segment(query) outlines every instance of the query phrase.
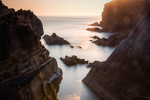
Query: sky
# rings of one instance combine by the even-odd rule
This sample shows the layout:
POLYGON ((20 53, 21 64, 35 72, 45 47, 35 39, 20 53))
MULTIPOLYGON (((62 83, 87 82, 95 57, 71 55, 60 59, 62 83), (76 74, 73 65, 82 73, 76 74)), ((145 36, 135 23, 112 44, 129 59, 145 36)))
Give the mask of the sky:
POLYGON ((22 9, 26 10, 30 10, 29 9, 35 13, 37 15, 45 16, 45 15, 49 16, 50 15, 101 15, 101 13, 103 10, 104 4, 113 0, 2 0, 2 2, 10 8, 14 8, 16 10, 22 9))

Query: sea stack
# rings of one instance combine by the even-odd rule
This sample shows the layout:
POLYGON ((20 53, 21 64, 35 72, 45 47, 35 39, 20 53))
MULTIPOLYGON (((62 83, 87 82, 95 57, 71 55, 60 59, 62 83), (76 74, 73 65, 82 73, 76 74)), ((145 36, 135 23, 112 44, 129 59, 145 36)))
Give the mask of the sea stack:
POLYGON ((3 100, 57 100, 57 93, 59 90, 59 85, 62 79, 62 72, 60 68, 58 68, 55 58, 49 57, 49 51, 41 44, 40 39, 44 32, 43 31, 43 27, 41 22, 29 9, 28 11, 24 10, 20 10, 16 12, 15 11, 14 9, 8 9, 8 7, 2 4, 2 1, 0 0, 0 99, 3 100))

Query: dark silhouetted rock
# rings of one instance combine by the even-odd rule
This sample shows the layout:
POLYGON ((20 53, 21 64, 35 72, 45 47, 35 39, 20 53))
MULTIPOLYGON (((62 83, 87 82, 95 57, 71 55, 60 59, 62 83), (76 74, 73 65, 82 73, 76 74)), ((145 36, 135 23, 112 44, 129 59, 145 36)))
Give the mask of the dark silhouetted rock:
POLYGON ((62 38, 58 36, 54 33, 50 36, 46 35, 43 36, 45 37, 43 37, 46 42, 46 44, 51 45, 70 45, 70 43, 66 40, 65 40, 62 38))
MULTIPOLYGON (((144 5, 146 6, 140 9, 143 11, 139 13, 143 15, 142 16, 141 19, 140 19, 131 31, 126 39, 122 40, 122 42, 118 45, 116 49, 104 63, 92 68, 88 74, 83 80, 84 83, 93 90, 102 98, 105 100, 149 100, 150 98, 150 47, 150 12, 149 3, 148 5, 144 5)), ((113 0, 116 1, 121 1, 131 2, 134 0, 128 1, 130 0, 113 0)), ((140 4, 140 1, 135 1, 140 4)), ((146 2, 147 4, 146 0, 142 0, 146 2)), ((114 4, 112 1, 112 5, 114 4)))
POLYGON ((83 47, 80 46, 78 46, 76 47, 81 49, 83 47))
POLYGON ((87 67, 92 68, 98 67, 99 66, 105 62, 95 61, 93 63, 89 63, 87 66, 87 67))
POLYGON ((101 25, 97 22, 94 23, 89 25, 90 26, 99 26, 101 25))
POLYGON ((91 37, 95 39, 97 40, 91 41, 97 45, 102 46, 115 46, 119 44, 122 40, 126 38, 126 36, 120 35, 113 35, 108 38, 109 39, 104 38, 100 38, 96 36, 91 37))
MULTIPOLYGON (((139 0, 137 3, 137 0, 129 0, 131 1, 125 0, 113 0, 110 2, 105 4, 104 9, 102 13, 102 21, 101 21, 99 26, 103 27, 101 28, 103 29, 91 28, 87 29, 91 31, 101 32, 118 33, 114 35, 118 35, 123 38, 122 39, 121 41, 119 38, 119 41, 117 39, 117 43, 116 42, 115 37, 117 36, 112 36, 110 37, 111 41, 113 38, 114 42, 112 41, 111 42, 111 43, 115 43, 116 45, 124 39, 124 35, 127 36, 132 29, 140 18, 141 18, 142 14, 143 13, 140 13, 142 9, 140 8, 143 8, 145 3, 145 0, 139 0)), ((107 39, 103 39, 96 44, 103 44, 107 46, 107 42, 106 44, 102 41, 107 41, 107 39)), ((96 24, 98 23, 93 23, 96 24)), ((148 0, 147 1, 148 3, 148 0)))
POLYGON ((64 63, 65 64, 69 66, 80 64, 87 64, 89 62, 84 60, 84 59, 77 58, 77 56, 73 55, 72 57, 66 56, 65 57, 65 58, 60 57, 62 58, 60 58, 64 63))
POLYGON ((99 28, 88 28, 85 30, 96 32, 101 32, 101 29, 99 28))
POLYGON ((114 32, 120 32, 122 30, 128 29, 132 29, 136 23, 141 17, 142 16, 138 13, 140 12, 142 7, 144 6, 144 1, 146 0, 139 0, 137 3, 137 0, 130 0, 130 2, 127 0, 114 0, 110 2, 105 4, 104 9, 102 13, 102 21, 100 23, 101 28, 102 26, 102 31, 111 32, 109 33, 114 32))
POLYGON ((75 47, 71 45, 70 47, 73 48, 75 47))
POLYGON ((40 39, 43 33, 43 27, 41 21, 30 11, 20 10, 16 12, 15 11, 14 9, 10 9, 2 4, 1 0, 0 1, 0 100, 57 100, 57 94, 59 90, 59 84, 61 83, 62 77, 62 71, 59 67, 58 69, 57 63, 55 59, 51 57, 49 57, 49 51, 41 44, 40 39))

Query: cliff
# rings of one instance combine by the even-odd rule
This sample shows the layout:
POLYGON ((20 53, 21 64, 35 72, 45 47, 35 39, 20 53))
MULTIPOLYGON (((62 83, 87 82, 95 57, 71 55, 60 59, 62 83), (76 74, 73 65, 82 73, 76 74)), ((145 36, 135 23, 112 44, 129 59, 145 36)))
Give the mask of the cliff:
POLYGON ((143 7, 145 3, 144 1, 146 0, 129 0, 131 1, 125 0, 114 0, 110 2, 105 4, 102 14, 102 21, 100 22, 100 26, 103 28, 102 31, 113 32, 121 32, 123 30, 127 30, 127 29, 129 30, 133 28, 138 20, 142 17, 141 16, 139 13, 143 7))
POLYGON ((51 57, 49 57, 49 51, 41 44, 40 39, 43 34, 43 27, 41 21, 32 13, 34 12, 24 10, 20 10, 16 12, 15 11, 14 9, 8 9, 8 7, 2 4, 1 0, 0 1, 0 99, 3 100, 57 100, 57 93, 59 89, 59 85, 62 79, 62 72, 60 68, 58 68, 57 63, 55 59, 51 57))
POLYGON ((115 46, 119 44, 122 40, 126 38, 134 26, 136 25, 137 21, 139 21, 143 14, 143 9, 141 8, 144 8, 145 4, 147 4, 150 2, 147 0, 148 1, 144 0, 114 0, 110 2, 105 4, 102 14, 102 20, 99 24, 95 23, 90 25, 97 26, 101 26, 102 28, 103 29, 95 28, 89 28, 86 30, 97 32, 104 32, 115 33, 108 38, 109 39, 104 38, 100 39, 100 38, 97 40, 93 42, 96 44, 102 46, 115 46))
MULTIPOLYGON (((83 82, 99 95, 99 96, 105 100, 150 100, 150 61, 150 12, 150 8, 145 6, 145 7, 141 8, 142 10, 142 16, 140 19, 133 28, 126 39, 125 39, 118 45, 116 49, 104 63, 100 63, 100 64, 92 68, 90 72, 88 74, 83 80, 83 82)), ((120 2, 122 1, 124 0, 120 0, 120 2)), ((149 4, 150 4, 150 3, 146 3, 149 4)))

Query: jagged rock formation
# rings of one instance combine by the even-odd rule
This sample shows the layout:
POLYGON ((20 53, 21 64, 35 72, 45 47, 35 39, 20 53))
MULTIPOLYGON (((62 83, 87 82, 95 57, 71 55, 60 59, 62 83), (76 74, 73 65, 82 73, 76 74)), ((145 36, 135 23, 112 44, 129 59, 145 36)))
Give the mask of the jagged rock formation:
POLYGON ((91 37, 97 40, 91 41, 97 45, 102 46, 110 46, 110 47, 118 45, 122 40, 126 38, 126 35, 111 35, 108 39, 104 38, 100 38, 96 36, 91 37))
POLYGON ((120 43, 116 49, 106 61, 102 64, 92 68, 92 69, 84 79, 83 82, 87 85, 93 90, 101 97, 106 100, 150 100, 150 49, 150 8, 146 7, 147 8, 143 9, 143 13, 144 13, 141 18, 132 30, 127 38, 120 43))
POLYGON ((62 58, 60 58, 64 63, 65 64, 69 66, 80 64, 87 64, 89 62, 84 60, 86 59, 81 59, 76 57, 78 56, 73 55, 72 57, 66 56, 65 57, 65 58, 60 57, 62 58))
POLYGON ((30 11, 20 10, 16 12, 15 11, 14 9, 10 9, 2 4, 1 0, 0 1, 0 99, 3 100, 57 100, 57 93, 59 89, 59 85, 62 79, 62 72, 60 68, 58 68, 57 63, 55 59, 51 57, 49 57, 49 52, 45 47, 41 45, 40 39, 43 34, 43 29, 41 21, 30 11))
POLYGON ((58 36, 54 33, 50 36, 46 35, 43 36, 45 37, 43 37, 46 42, 46 44, 51 45, 70 45, 70 43, 66 40, 65 40, 62 38, 58 36))

